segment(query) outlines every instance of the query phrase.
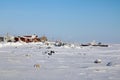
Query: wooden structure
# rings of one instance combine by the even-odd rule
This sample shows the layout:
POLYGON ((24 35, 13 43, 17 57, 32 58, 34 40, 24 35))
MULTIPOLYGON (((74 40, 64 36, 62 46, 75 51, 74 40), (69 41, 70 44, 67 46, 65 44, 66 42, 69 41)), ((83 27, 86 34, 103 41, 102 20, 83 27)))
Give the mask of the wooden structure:
POLYGON ((48 41, 47 37, 45 36, 43 36, 39 38, 41 43, 42 42, 48 41))

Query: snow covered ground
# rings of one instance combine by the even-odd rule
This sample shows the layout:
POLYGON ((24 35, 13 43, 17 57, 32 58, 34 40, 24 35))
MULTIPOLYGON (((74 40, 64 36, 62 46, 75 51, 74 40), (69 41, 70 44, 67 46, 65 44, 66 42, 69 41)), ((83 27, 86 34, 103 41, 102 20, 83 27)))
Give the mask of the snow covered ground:
POLYGON ((119 77, 120 71, 120 44, 109 44, 109 47, 101 47, 89 46, 85 47, 77 46, 68 46, 56 47, 53 45, 46 45, 42 43, 0 43, 0 80, 120 80, 120 75, 119 77), (95 63, 93 62, 97 59, 101 59, 101 63, 95 63), (51 54, 47 54, 51 52, 49 51, 55 51, 51 54))

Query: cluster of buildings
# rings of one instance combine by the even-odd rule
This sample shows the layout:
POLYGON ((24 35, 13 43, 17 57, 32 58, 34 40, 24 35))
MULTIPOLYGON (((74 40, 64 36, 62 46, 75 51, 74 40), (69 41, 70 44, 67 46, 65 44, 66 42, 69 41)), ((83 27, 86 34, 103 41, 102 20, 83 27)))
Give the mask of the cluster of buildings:
POLYGON ((33 42, 44 42, 48 40, 46 36, 38 37, 38 36, 34 34, 35 35, 31 35, 19 36, 12 36, 8 34, 4 36, 1 36, 0 38, 0 42, 24 42, 28 43, 33 42))
POLYGON ((97 46, 104 47, 108 47, 108 45, 104 44, 103 44, 100 42, 92 41, 92 42, 85 44, 81 44, 81 46, 97 46))

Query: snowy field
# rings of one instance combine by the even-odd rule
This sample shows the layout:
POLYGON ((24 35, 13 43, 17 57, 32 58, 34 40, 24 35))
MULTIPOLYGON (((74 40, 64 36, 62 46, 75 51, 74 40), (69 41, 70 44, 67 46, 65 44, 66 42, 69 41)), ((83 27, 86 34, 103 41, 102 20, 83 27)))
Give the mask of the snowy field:
POLYGON ((42 43, 28 43, 30 44, 24 43, 0 43, 0 80, 120 80, 120 44, 109 44, 109 47, 101 47, 89 46, 85 47, 77 46, 68 46, 56 47, 53 45, 46 45, 42 43), (95 63, 93 62, 97 59, 99 59, 102 61, 99 63, 95 63), (54 52, 51 54, 49 54, 51 50, 52 51, 54 52))

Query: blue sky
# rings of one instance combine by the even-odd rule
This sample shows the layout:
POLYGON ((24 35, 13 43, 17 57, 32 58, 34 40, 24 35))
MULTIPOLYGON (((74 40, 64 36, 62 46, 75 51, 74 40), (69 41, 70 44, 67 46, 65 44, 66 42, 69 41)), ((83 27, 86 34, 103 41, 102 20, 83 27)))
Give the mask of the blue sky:
POLYGON ((65 41, 80 42, 88 42, 94 40, 104 42, 120 43, 120 0, 0 0, 0 34, 6 34, 7 32, 13 35, 35 34, 36 34, 40 35, 38 36, 44 35, 48 36, 51 39, 60 39, 65 41))

